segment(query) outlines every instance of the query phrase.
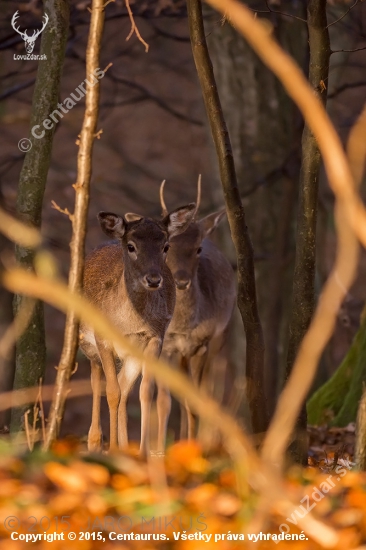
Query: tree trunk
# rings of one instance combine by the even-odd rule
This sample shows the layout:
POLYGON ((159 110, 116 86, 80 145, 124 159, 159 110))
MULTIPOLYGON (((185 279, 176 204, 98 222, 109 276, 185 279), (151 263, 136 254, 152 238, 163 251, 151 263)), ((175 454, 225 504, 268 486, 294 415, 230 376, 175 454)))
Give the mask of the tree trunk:
POLYGON ((366 469, 366 388, 363 383, 362 393, 362 397, 359 404, 357 416, 356 431, 355 461, 358 469, 365 471, 366 469))
POLYGON ((356 417, 358 404, 362 394, 362 384, 366 379, 366 320, 363 313, 363 321, 353 341, 351 346, 339 367, 332 377, 312 395, 307 404, 308 419, 310 424, 317 425, 328 422, 336 426, 346 426, 348 423, 356 421, 356 417))
MULTIPOLYGON (((254 248, 256 283, 260 317, 262 321, 265 345, 265 391, 269 413, 273 412, 280 383, 280 374, 283 370, 285 329, 290 303, 291 270, 294 252, 294 207, 296 199, 296 181, 299 168, 299 152, 302 126, 301 117, 275 76, 267 69, 241 35, 227 22, 219 22, 217 13, 207 8, 208 31, 207 38, 223 109, 231 137, 239 187, 247 217, 247 222, 254 248), (288 209, 283 217, 284 203, 288 209)), ((304 65, 306 46, 306 24, 295 19, 270 14, 276 35, 282 46, 294 56, 300 65, 304 65)), ((238 377, 241 373, 243 357, 236 356, 234 360, 238 377)), ((303 17, 303 3, 292 13, 303 17)))
MULTIPOLYGON (((293 285, 291 318, 289 329, 289 340, 285 381, 289 378, 300 344, 310 324, 315 305, 316 230, 318 200, 318 181, 321 156, 317 141, 307 125, 304 129, 302 140, 302 162, 300 176, 300 183, 296 243, 296 252, 293 285)), ((330 51, 329 33, 327 27, 326 0, 309 0, 308 7, 308 22, 310 57, 309 80, 315 92, 325 107, 326 101, 330 51)), ((304 404, 295 429, 295 438, 290 448, 290 452, 294 461, 307 464, 307 427, 306 408, 304 404)))
MULTIPOLYGON (((84 266, 85 238, 86 234, 92 162, 92 153, 96 132, 99 108, 99 81, 92 86, 87 85, 85 112, 80 138, 78 161, 78 171, 77 182, 74 187, 76 192, 75 209, 72 217, 73 231, 71 246, 71 262, 69 274, 69 290, 76 293, 80 293, 82 289, 84 266)), ((67 392, 67 385, 74 369, 76 353, 78 348, 78 336, 79 324, 78 319, 74 312, 67 314, 63 347, 57 374, 55 393, 52 403, 44 448, 48 449, 51 443, 57 436, 59 432, 64 411, 67 392)), ((89 78, 99 66, 101 43, 104 25, 104 13, 103 8, 104 0, 92 0, 92 11, 86 58, 86 77, 89 78)))
POLYGON ((264 361, 264 346, 262 329, 257 308, 256 287, 255 283, 253 250, 248 231, 244 212, 237 183, 234 161, 229 135, 221 107, 212 66, 206 42, 202 13, 202 6, 200 0, 187 0, 190 33, 193 55, 202 91, 204 101, 216 150, 230 229, 236 251, 238 271, 238 304, 244 325, 246 337, 246 373, 249 405, 251 413, 253 432, 258 433, 264 432, 268 426, 268 418, 264 393, 263 375, 264 361))
MULTIPOLYGON (((42 34, 40 54, 46 56, 47 60, 39 61, 38 69, 32 103, 31 128, 38 124, 41 128, 43 122, 57 108, 59 89, 69 25, 69 5, 67 0, 44 0, 44 8, 49 17, 49 21, 42 34)), ((20 176, 17 203, 17 213, 22 220, 35 227, 40 228, 41 224, 43 198, 51 156, 55 124, 51 130, 46 130, 43 138, 39 140, 30 135, 31 148, 26 154, 20 176)), ((36 386, 40 378, 44 378, 46 353, 43 304, 37 301, 29 326, 18 340, 16 346, 16 367, 14 385, 14 389, 36 386)), ((34 251, 16 245, 16 259, 21 266, 29 270, 33 269, 34 251)), ((21 407, 12 410, 11 421, 11 431, 16 432, 22 427, 22 416, 27 408, 21 407)), ((18 312, 23 300, 23 296, 17 295, 14 301, 14 314, 18 312)))

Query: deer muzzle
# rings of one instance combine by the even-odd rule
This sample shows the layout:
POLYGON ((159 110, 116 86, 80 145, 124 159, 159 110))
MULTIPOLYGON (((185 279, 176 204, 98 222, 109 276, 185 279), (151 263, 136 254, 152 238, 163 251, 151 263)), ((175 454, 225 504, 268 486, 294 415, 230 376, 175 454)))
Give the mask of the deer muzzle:
POLYGON ((174 278, 175 284, 178 290, 187 290, 190 286, 191 282, 191 278, 190 278, 188 273, 182 270, 178 270, 174 275, 174 278))
POLYGON ((162 276, 158 273, 156 272, 152 272, 150 273, 145 275, 143 279, 143 283, 146 288, 150 290, 155 290, 161 287, 163 280, 162 276))

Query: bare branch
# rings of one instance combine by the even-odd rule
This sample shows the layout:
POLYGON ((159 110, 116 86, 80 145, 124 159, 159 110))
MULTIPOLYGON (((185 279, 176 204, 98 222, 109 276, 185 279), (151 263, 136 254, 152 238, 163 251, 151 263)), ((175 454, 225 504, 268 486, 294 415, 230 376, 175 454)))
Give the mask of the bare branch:
POLYGON ((14 95, 23 90, 28 88, 34 84, 36 80, 36 78, 32 78, 24 83, 16 85, 3 92, 0 96, 0 101, 2 101, 13 95, 14 95))
POLYGON ((343 19, 360 1, 361 0, 356 0, 353 5, 351 5, 345 13, 340 17, 336 20, 329 24, 327 27, 328 28, 333 25, 337 23, 343 19))
POLYGON ((129 0, 125 0, 125 4, 130 18, 131 24, 131 29, 129 34, 126 39, 127 42, 135 32, 138 39, 145 47, 145 52, 147 53, 149 49, 149 46, 144 39, 143 39, 135 22, 133 14, 131 9, 129 0))
POLYGON ((145 97, 136 98, 135 100, 128 100, 124 102, 120 103, 116 103, 113 105, 119 105, 128 104, 132 101, 136 101, 151 100, 157 105, 171 114, 178 119, 186 121, 198 126, 202 126, 204 124, 200 121, 192 118, 177 111, 167 103, 161 98, 153 94, 146 88, 142 85, 128 80, 122 77, 120 77, 111 72, 110 71, 107 75, 110 79, 114 81, 122 84, 130 88, 135 89, 142 92, 145 97))
POLYGON ((348 89, 359 87, 366 86, 366 81, 355 81, 357 82, 350 83, 346 83, 340 86, 330 93, 328 93, 328 99, 331 99, 335 97, 339 94, 348 89))
POLYGON ((63 209, 59 206, 57 204, 53 199, 51 202, 52 208, 58 211, 63 214, 67 215, 71 222, 72 221, 73 221, 74 216, 71 214, 67 208, 63 209))
POLYGON ((337 50, 333 50, 332 49, 331 54, 343 52, 347 53, 351 53, 364 50, 366 49, 366 47, 363 47, 359 48, 346 50, 344 49, 337 50))
POLYGON ((278 14, 285 17, 289 17, 306 23, 306 19, 304 19, 295 15, 275 10, 272 9, 269 5, 268 0, 265 1, 266 5, 268 9, 266 10, 259 10, 252 8, 248 8, 255 13, 273 13, 278 14))

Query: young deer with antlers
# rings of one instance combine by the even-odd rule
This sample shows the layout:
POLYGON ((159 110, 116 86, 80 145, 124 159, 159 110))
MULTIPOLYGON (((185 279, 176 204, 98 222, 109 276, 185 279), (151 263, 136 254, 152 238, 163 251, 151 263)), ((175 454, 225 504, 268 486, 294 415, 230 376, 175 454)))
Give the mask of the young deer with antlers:
MULTIPOLYGON (((171 240, 166 262, 172 273, 177 290, 176 303, 173 318, 166 333, 163 346, 163 354, 169 361, 177 364, 192 377, 194 383, 199 385, 205 364, 214 371, 213 363, 221 361, 226 329, 231 318, 236 298, 236 288, 233 270, 229 262, 211 240, 205 238, 213 232, 225 214, 224 210, 213 213, 198 221, 195 220, 200 205, 201 189, 201 179, 199 176, 196 207, 194 213, 193 220, 185 231, 171 240)), ((188 438, 195 437, 195 420, 187 404, 185 407, 188 421, 188 438)), ((170 397, 166 388, 159 387, 158 394, 166 394, 159 399, 165 404, 165 415, 170 413, 170 397)), ((165 180, 160 187, 160 199, 163 217, 168 214, 163 195, 165 180)), ((181 437, 185 437, 183 426, 181 422, 181 437)), ((182 417, 184 412, 182 407, 182 417)))
MULTIPOLYGON (((105 244, 93 251, 86 259, 84 278, 84 290, 86 297, 103 311, 121 332, 143 349, 145 354, 159 357, 165 333, 173 314, 176 294, 173 276, 165 262, 170 240, 186 229, 193 217, 195 210, 195 203, 175 210, 159 221, 128 213, 124 217, 101 211, 97 216, 104 233, 118 241, 105 244)), ((80 347, 91 362, 91 379, 93 395, 92 421, 88 437, 88 450, 99 449, 101 444, 100 403, 102 369, 106 379, 106 393, 110 416, 110 448, 123 447, 128 444, 126 402, 134 382, 142 371, 140 391, 141 415, 141 437, 140 454, 146 454, 148 446, 148 428, 153 389, 153 381, 140 363, 96 334, 90 327, 85 325, 80 328, 80 347), (118 357, 123 366, 117 374, 115 361, 118 357)), ((160 428, 165 432, 163 424, 160 428)))

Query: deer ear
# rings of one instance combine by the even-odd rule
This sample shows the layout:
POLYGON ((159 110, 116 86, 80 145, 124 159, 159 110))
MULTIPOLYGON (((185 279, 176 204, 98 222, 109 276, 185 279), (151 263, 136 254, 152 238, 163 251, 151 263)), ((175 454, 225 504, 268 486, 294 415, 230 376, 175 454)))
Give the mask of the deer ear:
POLYGON ((195 202, 188 205, 176 209, 165 217, 163 220, 163 224, 167 227, 169 238, 171 238, 185 231, 188 227, 192 221, 195 214, 196 208, 195 202))
POLYGON ((122 238, 125 232, 126 227, 126 223, 124 219, 120 216, 113 213, 101 211, 97 216, 102 229, 106 235, 112 238, 122 238))
POLYGON ((143 216, 135 214, 136 213, 126 213, 124 216, 125 220, 128 222, 132 222, 141 220, 143 217, 143 216))
POLYGON ((218 212, 213 213, 209 215, 202 219, 198 222, 203 231, 204 237, 208 236, 208 235, 214 231, 220 222, 226 214, 226 211, 227 210, 223 209, 218 212))

